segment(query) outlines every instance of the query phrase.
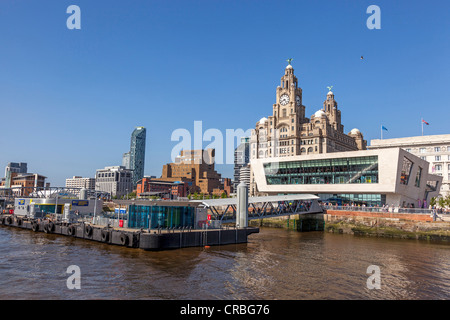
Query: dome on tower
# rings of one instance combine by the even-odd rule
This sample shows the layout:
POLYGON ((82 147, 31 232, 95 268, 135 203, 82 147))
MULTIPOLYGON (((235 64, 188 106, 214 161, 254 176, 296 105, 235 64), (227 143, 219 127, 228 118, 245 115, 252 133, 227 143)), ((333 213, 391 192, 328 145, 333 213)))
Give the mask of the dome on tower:
POLYGON ((330 91, 326 94, 329 95, 333 95, 333 93, 334 92, 330 91))
POLYGON ((268 118, 264 117, 259 120, 259 124, 263 124, 268 120, 266 119, 268 118))
POLYGON ((360 130, 356 128, 352 129, 350 132, 350 134, 354 134, 355 135, 360 133, 360 130))
POLYGON ((314 115, 315 118, 320 118, 327 115, 325 113, 322 109, 317 111, 316 111, 314 115))

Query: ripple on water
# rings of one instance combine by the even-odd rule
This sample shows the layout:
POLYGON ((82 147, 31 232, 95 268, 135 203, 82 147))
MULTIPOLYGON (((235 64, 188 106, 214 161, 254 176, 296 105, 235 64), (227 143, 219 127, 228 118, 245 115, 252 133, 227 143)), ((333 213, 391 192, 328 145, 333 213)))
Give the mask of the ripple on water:
POLYGON ((191 248, 158 252, 149 252, 54 235, 38 234, 25 230, 0 227, 1 255, 0 299, 260 299, 445 299, 450 298, 450 245, 422 241, 369 238, 316 232, 302 233, 280 229, 261 228, 260 233, 251 235, 247 244, 231 245, 206 248, 191 248), (381 274, 381 290, 368 290, 367 285, 367 268, 371 265, 379 265, 381 274), (78 265, 81 270, 81 290, 69 290, 66 285, 67 278, 71 275, 66 272, 69 265, 78 265))

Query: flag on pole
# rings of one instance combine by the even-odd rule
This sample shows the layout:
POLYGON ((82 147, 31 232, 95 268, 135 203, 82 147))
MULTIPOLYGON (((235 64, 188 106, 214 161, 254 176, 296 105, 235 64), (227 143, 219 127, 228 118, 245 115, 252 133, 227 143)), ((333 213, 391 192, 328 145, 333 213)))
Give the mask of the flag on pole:
POLYGON ((383 139, 383 130, 388 131, 388 130, 385 126, 381 125, 381 139, 383 139))
POLYGON ((428 125, 430 124, 424 120, 423 119, 422 117, 421 119, 422 131, 422 137, 423 135, 423 131, 424 133, 423 127, 424 122, 425 124, 428 125))

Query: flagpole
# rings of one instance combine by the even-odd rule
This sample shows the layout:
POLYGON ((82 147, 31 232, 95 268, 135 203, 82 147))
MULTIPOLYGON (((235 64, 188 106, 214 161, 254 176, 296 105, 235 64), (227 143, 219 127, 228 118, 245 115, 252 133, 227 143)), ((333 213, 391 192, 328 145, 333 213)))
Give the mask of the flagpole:
POLYGON ((383 131, 382 124, 380 128, 381 132, 381 141, 383 138, 383 131))
POLYGON ((421 118, 422 134, 423 137, 423 118, 421 118))

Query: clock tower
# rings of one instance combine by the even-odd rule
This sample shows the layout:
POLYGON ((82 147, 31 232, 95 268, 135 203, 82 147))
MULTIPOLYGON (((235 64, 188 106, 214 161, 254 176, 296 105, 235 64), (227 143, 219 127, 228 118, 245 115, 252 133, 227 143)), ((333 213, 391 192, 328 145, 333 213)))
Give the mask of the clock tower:
POLYGON ((287 117, 289 118, 294 117, 296 125, 300 125, 303 121, 305 117, 305 108, 302 104, 302 89, 298 85, 298 80, 294 73, 294 69, 290 63, 285 70, 285 74, 281 78, 281 84, 277 87, 276 94, 276 102, 273 106, 273 116, 277 122, 287 117))
POLYGON ((254 151, 252 156, 258 158, 291 156, 300 154, 301 150, 301 136, 302 124, 309 120, 305 118, 305 107, 302 103, 302 90, 298 85, 298 79, 294 74, 294 70, 290 62, 293 59, 288 59, 289 65, 285 68, 285 72, 281 79, 281 83, 276 89, 276 100, 273 106, 273 114, 267 118, 262 118, 257 124, 251 138, 251 147, 254 151))
MULTIPOLYGON (((355 128, 349 134, 344 134, 344 127, 341 123, 341 112, 337 107, 336 101, 330 87, 322 109, 317 111, 309 118, 305 118, 305 107, 302 103, 302 90, 298 85, 298 80, 294 73, 290 58, 280 82, 276 89, 276 99, 272 109, 272 115, 260 119, 251 133, 250 142, 250 159, 276 158, 281 157, 304 156, 332 152, 340 152, 366 149, 366 143, 361 132, 355 128)), ((250 194, 255 196, 258 192, 254 178, 251 178, 250 189, 250 194)))

